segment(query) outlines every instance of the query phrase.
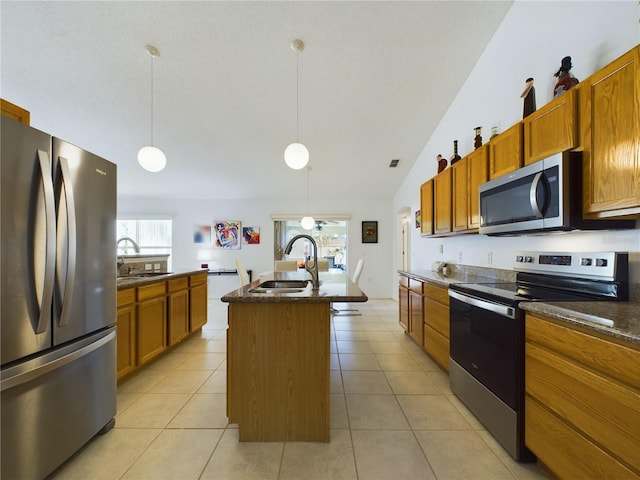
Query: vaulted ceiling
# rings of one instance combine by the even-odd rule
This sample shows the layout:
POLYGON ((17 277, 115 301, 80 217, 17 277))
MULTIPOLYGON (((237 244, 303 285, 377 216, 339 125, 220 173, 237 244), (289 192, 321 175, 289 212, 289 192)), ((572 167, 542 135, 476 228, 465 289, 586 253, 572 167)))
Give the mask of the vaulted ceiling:
POLYGON ((296 54, 289 46, 294 37, 304 40, 305 48, 299 55, 299 140, 310 148, 310 196, 330 195, 336 198, 392 198, 513 2, 499 1, 436 1, 386 2, 348 1, 274 2, 208 1, 0 2, 1 29, 1 97, 30 110, 32 125, 83 147, 118 164, 118 195, 163 198, 288 199, 306 194, 307 171, 292 171, 283 163, 283 149, 296 139, 296 54), (154 100, 154 143, 165 152, 169 163, 163 172, 151 174, 141 169, 136 160, 137 150, 151 140, 151 58, 144 48, 149 43, 161 51, 153 66, 154 100), (400 159, 397 169, 388 168, 391 159, 400 159))

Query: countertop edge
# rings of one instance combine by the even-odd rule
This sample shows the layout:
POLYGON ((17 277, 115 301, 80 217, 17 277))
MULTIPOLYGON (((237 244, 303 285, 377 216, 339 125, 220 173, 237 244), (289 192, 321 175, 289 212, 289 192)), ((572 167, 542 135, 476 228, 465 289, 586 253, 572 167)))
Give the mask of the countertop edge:
POLYGON ((182 277, 189 276, 201 273, 204 275, 208 274, 206 269, 197 269, 195 270, 176 270, 176 271, 143 277, 132 275, 132 278, 120 277, 116 280, 117 290, 122 290, 150 284, 182 277))

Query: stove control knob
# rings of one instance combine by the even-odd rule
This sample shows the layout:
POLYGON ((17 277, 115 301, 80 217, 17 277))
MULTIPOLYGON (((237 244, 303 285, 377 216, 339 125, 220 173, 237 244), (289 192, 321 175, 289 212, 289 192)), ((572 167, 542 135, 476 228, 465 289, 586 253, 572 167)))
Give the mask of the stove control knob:
POLYGON ((524 258, 524 262, 527 263, 533 263, 533 259, 534 260, 532 256, 527 256, 524 258))
POLYGON ((584 266, 588 266, 592 265, 592 259, 590 258, 581 258, 581 265, 584 266))
POLYGON ((519 263, 523 262, 523 256, 519 255, 517 256, 516 257, 516 262, 521 262, 519 263))
POLYGON ((595 265, 599 267, 606 267, 607 265, 607 259, 599 258, 598 257, 595 261, 595 265))

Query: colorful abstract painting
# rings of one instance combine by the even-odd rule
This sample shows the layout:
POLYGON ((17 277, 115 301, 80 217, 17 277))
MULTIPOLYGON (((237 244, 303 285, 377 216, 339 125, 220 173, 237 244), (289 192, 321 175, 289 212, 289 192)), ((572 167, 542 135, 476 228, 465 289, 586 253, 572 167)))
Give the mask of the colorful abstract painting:
POLYGON ((195 225, 193 231, 193 243, 204 244, 210 244, 212 240, 211 237, 211 225, 195 225))
POLYGON ((243 227, 243 237, 244 243, 249 244, 260 244, 260 227, 243 227))
POLYGON ((214 248, 235 249, 240 249, 241 241, 240 237, 241 231, 241 221, 213 221, 213 227, 215 234, 214 248))

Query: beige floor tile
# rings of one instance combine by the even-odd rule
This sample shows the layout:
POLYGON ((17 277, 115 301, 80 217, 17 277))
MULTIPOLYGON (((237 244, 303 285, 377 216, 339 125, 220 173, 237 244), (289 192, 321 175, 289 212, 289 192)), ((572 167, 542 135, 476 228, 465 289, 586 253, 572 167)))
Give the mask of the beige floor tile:
POLYGON ((443 371, 441 367, 423 351, 418 351, 412 354, 415 360, 425 372, 441 372, 443 371))
POLYGON ((170 479, 181 480, 198 479, 220 438, 224 430, 204 429, 167 429, 162 432, 125 474, 122 480, 132 480, 136 479, 145 480, 151 479, 155 480, 170 479))
POLYGON ((477 433, 489 447, 493 453, 497 456, 517 480, 541 480, 551 478, 548 474, 539 468, 535 462, 527 463, 515 461, 510 455, 492 435, 487 430, 477 431, 477 433))
POLYGON ((376 357, 383 371, 422 371, 421 367, 414 359, 412 355, 405 353, 394 354, 393 352, 388 354, 376 354, 376 357))
POLYGON ((190 398, 191 394, 144 394, 134 403, 120 414, 117 415, 115 428, 164 428, 190 398))
POLYGON ((343 372, 347 370, 381 370, 380 366, 374 354, 339 354, 340 365, 343 372))
POLYGON ((340 330, 335 332, 335 339, 339 341, 344 341, 348 340, 353 341, 366 341, 367 339, 365 332, 360 331, 340 330))
POLYGON ((406 346, 401 342, 393 340, 395 341, 371 341, 369 342, 372 352, 378 354, 406 354, 407 352, 406 346))
POLYGON ((125 472, 160 433, 161 429, 112 429, 104 435, 96 437, 51 476, 47 480, 84 480, 88 479, 103 480, 120 479, 125 472))
POLYGON ((385 371, 384 373, 394 394, 441 394, 440 390, 427 375, 424 371, 385 371))
POLYGON ((351 429, 365 429, 369 430, 376 429, 382 429, 409 430, 409 425, 394 395, 374 395, 346 394, 347 406, 347 410, 351 429))
POLYGON ((397 399, 401 407, 413 430, 471 430, 471 426, 460 413, 444 395, 398 395, 397 399))
POLYGON ((123 393, 117 392, 117 414, 120 414, 136 401, 143 394, 135 393, 123 393))
POLYGON ((256 479, 265 480, 276 480, 278 477, 284 444, 280 442, 238 442, 238 429, 227 429, 210 459, 201 477, 202 480, 252 480, 256 479))
POLYGON ((214 339, 216 338, 209 340, 206 347, 208 352, 216 353, 226 353, 226 339, 214 339))
POLYGON ((191 337, 185 340, 179 345, 175 347, 175 350, 183 353, 187 352, 206 352, 210 347, 209 342, 211 338, 212 333, 211 332, 206 336, 197 336, 191 337))
POLYGON ((330 369, 333 370, 338 370, 340 369, 339 358, 337 353, 331 353, 330 356, 330 369))
POLYGON ((218 368, 226 358, 226 353, 196 352, 194 352, 186 359, 175 368, 178 370, 214 370, 218 368))
POLYGON ((397 341, 396 334, 390 331, 368 331, 363 333, 368 341, 373 342, 393 342, 397 341))
POLYGON ((166 428, 226 428, 228 421, 226 414, 226 394, 217 394, 195 393, 189 400, 169 423, 166 428))
POLYGON ((346 402, 344 394, 330 394, 330 428, 335 429, 349 429, 349 423, 346 406, 346 402))
POLYGON ((342 374, 340 370, 330 370, 330 391, 332 394, 343 393, 344 391, 343 383, 342 374))
POLYGON ((207 370, 173 370, 149 389, 148 393, 195 393, 211 375, 213 371, 207 370))
POLYGON ((349 430, 331 430, 331 443, 307 442, 287 442, 284 447, 279 480, 319 480, 330 479, 334 480, 345 479, 357 479, 352 445, 349 430))
POLYGON ((352 431, 352 439, 358 474, 359 479, 374 480, 407 480, 436 479, 425 457, 412 432, 408 431, 374 430, 352 431))
POLYGON ((153 370, 144 368, 136 372, 122 380, 118 386, 118 393, 146 393, 150 388, 167 375, 168 371, 162 370, 153 370))
POLYGON ((339 340, 336 342, 338 350, 338 353, 373 353, 371 349, 370 345, 368 341, 349 341, 339 340))
POLYGON ((150 370, 170 370, 174 369, 181 363, 187 359, 192 354, 188 352, 170 351, 164 353, 158 358, 150 362, 146 368, 150 370))
POLYGON ((384 374, 380 371, 344 371, 342 375, 345 393, 349 394, 353 393, 358 394, 392 394, 392 391, 384 374))
POLYGON ((440 370, 437 371, 428 371, 426 372, 428 376, 440 390, 444 394, 449 395, 453 394, 453 393, 450 387, 448 374, 440 370))
POLYGON ((213 372, 197 391, 199 393, 226 393, 227 386, 226 382, 227 380, 226 369, 219 368, 213 372))
POLYGON ((462 479, 513 480, 513 476, 505 466, 482 440, 475 431, 422 431, 415 433, 438 479, 462 479))
POLYGON ((395 330, 395 327, 390 327, 387 323, 383 322, 369 322, 367 323, 363 323, 359 325, 361 330, 365 332, 380 331, 388 332, 389 331, 395 330))

